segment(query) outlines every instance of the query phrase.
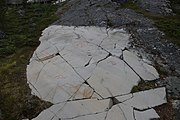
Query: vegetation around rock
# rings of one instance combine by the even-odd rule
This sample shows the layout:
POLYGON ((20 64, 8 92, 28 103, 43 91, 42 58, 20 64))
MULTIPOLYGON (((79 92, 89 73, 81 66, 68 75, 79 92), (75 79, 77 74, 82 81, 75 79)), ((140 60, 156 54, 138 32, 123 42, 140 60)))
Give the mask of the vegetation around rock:
MULTIPOLYGON (((17 120, 25 118, 33 118, 39 114, 43 109, 50 106, 51 104, 40 100, 40 99, 32 95, 30 90, 27 84, 26 77, 26 67, 33 52, 39 43, 39 38, 43 29, 45 28, 57 19, 55 13, 57 9, 57 5, 48 4, 41 4, 37 3, 33 4, 21 5, 16 6, 12 5, 6 5, 4 0, 0 0, 0 12, 1 10, 0 19, 0 32, 6 33, 2 40, 0 36, 0 120, 1 120, 1 115, 6 120, 17 120)), ((165 33, 168 39, 172 40, 173 43, 180 45, 180 40, 179 42, 180 34, 180 13, 176 7, 180 0, 172 0, 173 11, 177 14, 173 16, 165 16, 155 15, 143 10, 136 5, 132 2, 128 2, 122 5, 125 8, 129 8, 134 10, 153 20, 158 28, 165 33)), ((132 93, 156 87, 154 82, 141 82, 132 89, 132 93)), ((66 4, 59 13, 66 11, 70 7, 66 4)), ((167 74, 162 69, 160 74, 167 74)))
POLYGON ((21 6, 16 6, 10 5, 2 10, 6 11, 1 16, 1 22, 3 21, 1 28, 6 34, 6 38, 0 39, 0 98, 0 108, 2 112, 2 117, 6 120, 15 120, 25 118, 32 118, 36 116, 41 111, 46 107, 50 106, 50 103, 44 102, 38 98, 32 95, 28 87, 26 79, 26 67, 34 49, 38 46, 39 43, 38 40, 41 34, 42 30, 57 19, 55 12, 57 10, 57 6, 50 4, 30 4, 25 7, 21 6))

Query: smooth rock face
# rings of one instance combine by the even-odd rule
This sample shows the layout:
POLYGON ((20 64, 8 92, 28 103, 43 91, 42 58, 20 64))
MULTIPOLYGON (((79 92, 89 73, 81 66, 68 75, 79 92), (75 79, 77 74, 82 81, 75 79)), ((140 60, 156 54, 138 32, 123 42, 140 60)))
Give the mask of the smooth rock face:
POLYGON ((34 53, 27 68, 27 76, 28 82, 33 94, 44 100, 48 101, 54 104, 54 105, 40 114, 33 120, 59 120, 57 119, 66 120, 105 120, 119 120, 120 117, 123 120, 134 120, 134 108, 142 110, 148 109, 166 103, 166 97, 165 88, 159 88, 152 90, 130 94, 132 87, 138 84, 139 80, 154 80, 159 77, 157 71, 153 67, 142 60, 130 51, 124 50, 128 45, 130 35, 126 33, 123 29, 107 29, 103 27, 77 27, 59 26, 53 25, 44 30, 40 39, 41 43, 34 53), (143 97, 147 95, 147 99, 143 97))
POLYGON ((117 100, 124 103, 125 104, 133 107, 137 109, 142 110, 148 109, 162 104, 167 102, 166 97, 166 91, 164 87, 160 88, 152 89, 149 90, 136 93, 126 95, 122 96, 116 97, 117 100))
POLYGON ((157 79, 159 78, 159 75, 154 67, 145 63, 144 61, 143 63, 143 60, 139 58, 132 53, 126 50, 123 52, 123 56, 124 60, 128 63, 127 64, 131 66, 134 71, 136 71, 136 73, 144 80, 148 80, 146 81, 157 79))
MULTIPOLYGON (((154 109, 150 108, 153 106, 157 106, 162 104, 166 102, 163 97, 165 96, 160 96, 165 93, 165 89, 163 88, 158 88, 156 89, 143 92, 147 94, 147 96, 145 96, 140 92, 134 94, 132 98, 129 98, 125 101, 118 101, 119 102, 114 105, 111 104, 112 100, 110 99, 99 100, 95 99, 87 99, 75 101, 69 101, 64 103, 56 104, 47 109, 42 112, 34 119, 32 120, 58 120, 58 118, 61 118, 61 120, 69 120, 67 119, 74 120, 149 120, 153 118, 159 118, 158 114, 156 113, 154 109), (149 94, 151 98, 151 102, 152 101, 156 103, 154 105, 148 104, 147 105, 145 99, 149 94), (144 104, 146 104, 146 108, 143 109, 139 111, 138 112, 137 108, 142 108, 140 107, 144 104), (132 105, 127 102, 126 101, 132 101, 130 100, 135 101, 131 103, 136 103, 138 104, 132 105), (157 96, 159 96, 163 100, 156 99, 152 99, 157 96), (135 100, 137 98, 135 97, 138 97, 143 100, 139 101, 135 100), (143 101, 142 105, 138 103, 142 102, 143 101)), ((120 96, 117 100, 118 100, 122 99, 121 98, 120 96)))

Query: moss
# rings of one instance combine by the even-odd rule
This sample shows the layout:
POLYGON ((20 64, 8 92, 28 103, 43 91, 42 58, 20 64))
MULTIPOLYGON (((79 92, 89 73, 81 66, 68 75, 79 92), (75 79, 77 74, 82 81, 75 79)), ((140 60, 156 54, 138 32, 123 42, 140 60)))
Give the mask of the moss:
POLYGON ((156 87, 155 84, 155 82, 153 81, 148 82, 150 81, 140 81, 138 85, 133 87, 131 91, 131 93, 133 93, 146 90, 152 89, 156 87))
POLYGON ((129 0, 128 2, 123 4, 121 7, 122 8, 127 8, 135 10, 136 12, 142 14, 146 17, 150 18, 151 19, 155 22, 155 24, 159 29, 165 33, 167 38, 169 39, 167 40, 172 40, 170 41, 178 45, 179 47, 180 45, 180 39, 179 41, 180 35, 180 16, 177 12, 177 14, 173 16, 162 16, 153 14, 142 9, 134 3, 133 2, 129 0))

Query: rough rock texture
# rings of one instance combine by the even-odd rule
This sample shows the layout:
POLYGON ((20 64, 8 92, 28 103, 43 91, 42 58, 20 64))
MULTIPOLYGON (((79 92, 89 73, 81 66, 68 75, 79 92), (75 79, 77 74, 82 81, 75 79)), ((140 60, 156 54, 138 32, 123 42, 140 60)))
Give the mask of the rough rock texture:
POLYGON ((140 120, 152 118, 160 118, 152 108, 156 106, 161 105, 167 102, 166 97, 166 92, 165 88, 158 88, 132 94, 130 93, 133 86, 137 85, 139 81, 150 81, 158 79, 159 75, 154 67, 153 67, 146 62, 147 60, 137 57, 136 53, 128 51, 130 34, 122 29, 113 29, 102 27, 82 27, 52 25, 44 30, 41 38, 40 39, 41 43, 34 53, 27 68, 27 76, 28 82, 33 94, 44 100, 48 101, 54 104, 54 105, 39 114, 34 120, 59 120, 57 119, 66 120, 94 120, 98 119, 103 120, 140 120))
POLYGON ((163 86, 167 86, 165 87, 169 90, 167 91, 169 94, 169 96, 173 95, 173 96, 178 98, 179 95, 180 97, 180 79, 178 77, 174 77, 170 76, 170 77, 165 78, 165 80, 161 81, 159 81, 159 85, 163 86))
POLYGON ((43 32, 43 35, 40 39, 41 43, 33 55, 27 68, 27 78, 33 93, 42 99, 55 103, 64 102, 68 100, 88 98, 94 96, 92 95, 97 94, 102 98, 107 98, 111 97, 130 93, 133 86, 137 85, 140 80, 155 80, 159 78, 157 71, 150 65, 149 65, 132 53, 128 51, 123 49, 128 47, 129 36, 126 32, 121 29, 107 29, 103 27, 79 27, 55 26, 51 26, 43 32), (76 94, 74 97, 74 92, 76 94))
MULTIPOLYGON (((124 61, 125 65, 123 68, 127 72, 134 72, 135 75, 129 77, 135 80, 128 79, 129 87, 135 85, 138 80, 144 80, 159 79, 158 74, 154 72, 152 65, 155 65, 166 70, 168 75, 180 77, 180 48, 171 43, 167 42, 164 37, 164 34, 155 27, 154 22, 130 9, 123 9, 115 2, 108 0, 69 0, 63 7, 59 9, 57 13, 60 17, 58 21, 53 24, 56 25, 64 25, 65 27, 61 29, 51 29, 51 27, 45 30, 44 34, 39 41, 43 41, 33 56, 27 69, 28 69, 29 84, 34 94, 45 100, 52 101, 55 105, 41 113, 35 120, 41 120, 43 117, 55 120, 60 118, 76 120, 108 119, 119 120, 118 118, 127 119, 125 118, 132 119, 137 118, 141 120, 152 118, 157 118, 159 117, 153 109, 150 109, 155 106, 146 102, 145 106, 137 105, 136 111, 131 103, 133 103, 132 94, 129 94, 130 90, 123 88, 122 93, 120 88, 114 87, 121 82, 116 79, 122 78, 117 76, 117 70, 121 70, 124 61), (68 26, 97 26, 105 28, 101 32, 106 31, 107 33, 108 27, 117 28, 118 32, 122 33, 121 29, 125 28, 126 32, 123 34, 130 34, 130 38, 128 40, 131 44, 127 46, 123 44, 123 48, 121 47, 116 46, 118 42, 111 39, 113 41, 100 42, 105 38, 97 34, 98 32, 93 33, 95 35, 88 39, 88 33, 90 31, 90 33, 97 31, 88 29, 87 33, 82 30, 80 35, 75 33, 75 31, 81 27, 74 28, 74 32, 70 35, 63 31, 59 33, 65 35, 53 34, 59 31, 68 29, 68 26), (95 99, 95 103, 101 101, 105 100, 109 101, 108 107, 106 111, 97 111, 96 106, 89 105, 90 110, 82 103, 87 101, 85 98, 95 99), (90 52, 86 51, 86 55, 78 49, 84 46, 87 46, 83 50, 97 50, 100 57, 100 62, 87 56, 90 52), (59 79, 72 82, 72 77, 75 82, 75 86, 74 86, 68 84, 62 87, 59 83, 61 92, 57 92, 56 86, 59 79), (139 51, 139 56, 133 53, 132 59, 136 60, 135 64, 131 64, 131 55, 126 53, 127 47, 139 51), (129 106, 119 103, 123 99, 124 99, 123 103, 130 101, 129 106), (147 58, 154 62, 150 63, 145 60, 143 64, 140 62, 147 58), (75 111, 76 105, 84 107, 82 109, 75 111), (98 63, 98 67, 94 68, 92 63, 98 63), (75 104, 78 99, 84 101, 81 103, 75 104), (45 65, 54 66, 48 70, 45 65), (77 44, 72 44, 72 40, 77 40, 77 44), (118 93, 124 98, 116 98, 118 93), (114 78, 109 84, 109 77, 114 78), (64 49, 63 45, 68 45, 67 49, 64 49), (72 112, 66 112, 67 110, 72 108, 72 112), (58 44, 58 40, 65 40, 60 42, 62 44, 58 44), (92 45, 88 44, 90 40, 94 44, 92 45), (52 76, 57 76, 53 78, 54 83, 51 81, 52 76), (139 69, 138 63, 144 70, 139 69), (69 107, 69 104, 73 104, 74 107, 69 107), (81 34, 87 34, 84 38, 81 34), (63 76, 59 73, 63 73, 67 76, 63 76), (81 40, 82 38, 86 40, 85 42, 81 40), (67 97, 59 97, 57 97, 62 95, 67 97), (97 112, 92 114, 92 111, 96 111, 97 112), (152 67, 146 67, 147 64, 152 67), (80 73, 81 77, 76 74, 80 73), (98 45, 98 48, 93 45, 98 45), (78 89, 79 92, 74 92, 78 89), (35 66, 31 68, 32 64, 35 66), (67 70, 69 74, 66 75, 67 70), (102 39, 96 39, 100 37, 102 39), (108 44, 112 42, 114 44, 108 44), (91 71, 97 71, 94 73, 91 71), (31 78, 32 75, 35 78, 31 78), (36 88, 40 88, 40 91, 36 88), (36 78, 41 78, 40 80, 36 78)), ((154 91, 157 91, 155 96, 159 94, 161 102, 155 105, 156 106, 166 102, 164 88, 147 91, 146 95, 151 96, 154 91)), ((140 96, 142 92, 137 93, 138 99, 143 100, 140 96)), ((154 104, 154 100, 149 101, 154 104)), ((98 57, 95 53, 93 56, 98 57)), ((118 39, 123 38, 119 36, 118 39)), ((174 84, 173 80, 170 81, 174 84)), ((106 103, 105 108, 107 107, 106 103)))
POLYGON ((67 25, 67 26, 71 25, 78 26, 86 26, 91 25, 107 27, 116 27, 121 28, 123 27, 127 29, 132 35, 132 48, 137 49, 143 53, 143 51, 146 55, 148 52, 149 56, 147 55, 152 61, 156 61, 157 65, 169 72, 166 74, 176 75, 174 76, 180 77, 180 48, 173 44, 168 42, 165 38, 163 33, 157 29, 154 25, 153 21, 134 11, 130 9, 120 9, 119 5, 115 3, 108 0, 70 0, 72 1, 68 1, 64 7, 59 9, 57 13, 60 17, 60 19, 56 22, 53 24, 67 25))
POLYGON ((137 5, 141 7, 141 8, 154 14, 165 15, 173 15, 173 12, 171 8, 170 1, 168 0, 134 0, 137 5))

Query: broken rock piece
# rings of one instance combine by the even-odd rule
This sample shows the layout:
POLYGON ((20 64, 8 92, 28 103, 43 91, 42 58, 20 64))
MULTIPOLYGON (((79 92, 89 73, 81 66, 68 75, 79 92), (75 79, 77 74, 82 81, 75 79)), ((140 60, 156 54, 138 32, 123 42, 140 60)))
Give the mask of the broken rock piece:
POLYGON ((54 105, 40 113, 34 120, 120 120, 136 120, 150 117, 142 114, 143 113, 153 113, 153 118, 158 117, 151 111, 144 111, 167 102, 166 97, 165 88, 159 88, 130 94, 132 87, 138 84, 141 79, 146 80, 154 80, 159 77, 157 72, 154 67, 142 61, 143 60, 132 53, 123 49, 128 47, 129 39, 130 35, 121 29, 107 29, 103 27, 87 27, 61 26, 53 25, 44 30, 40 39, 41 43, 34 53, 27 68, 27 79, 33 94, 44 100, 48 101, 54 104, 54 105), (137 114, 135 117, 135 109, 137 114))
POLYGON ((144 80, 147 81, 154 80, 159 78, 159 75, 156 69, 152 66, 146 63, 141 59, 137 57, 137 56, 130 52, 126 50, 124 51, 123 52, 123 58, 126 63, 144 80))
POLYGON ((159 116, 154 109, 148 109, 150 110, 140 111, 134 110, 135 118, 137 120, 148 120, 155 119, 159 118, 159 116))
POLYGON ((143 91, 127 95, 116 97, 116 98, 119 102, 123 102, 125 104, 137 109, 142 110, 143 110, 155 107, 156 106, 161 105, 167 102, 166 97, 166 92, 165 87, 160 88, 152 89, 145 91, 143 91))
POLYGON ((130 93, 132 87, 140 81, 139 77, 121 60, 117 59, 119 58, 111 57, 110 57, 105 60, 99 63, 94 71, 92 76, 91 77, 87 82, 104 98, 106 98, 119 95, 130 93))
POLYGON ((101 114, 100 116, 101 117, 103 117, 102 120, 105 118, 105 115, 102 115, 101 113, 106 113, 106 112, 109 108, 110 99, 103 100, 89 99, 90 100, 85 100, 71 101, 63 103, 57 104, 54 105, 40 113, 39 116, 32 120, 49 120, 53 119, 55 117, 57 117, 62 120, 74 120, 75 118, 79 118, 83 119, 80 117, 86 116, 85 118, 87 119, 84 120, 88 120, 87 118, 88 118, 87 116, 91 116, 91 118, 94 118, 99 117, 98 113, 99 114, 101 114), (45 116, 47 117, 44 117, 45 116))

